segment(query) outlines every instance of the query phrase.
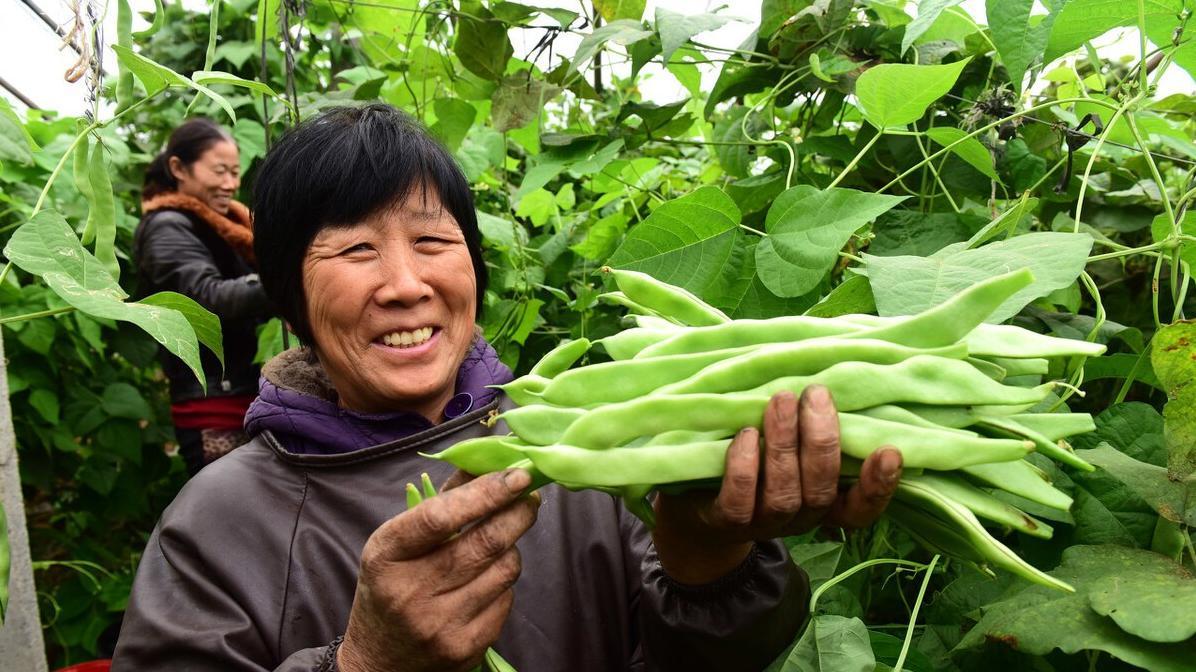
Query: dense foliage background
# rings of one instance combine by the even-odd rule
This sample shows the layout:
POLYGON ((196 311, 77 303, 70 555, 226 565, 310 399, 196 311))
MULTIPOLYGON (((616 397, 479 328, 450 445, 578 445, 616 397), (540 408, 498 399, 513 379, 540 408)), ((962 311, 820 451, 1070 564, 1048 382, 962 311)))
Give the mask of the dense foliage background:
MULTIPOLYGON (((993 580, 958 562, 937 566, 922 597, 921 576, 876 562, 824 592, 817 619, 776 669, 867 670, 896 663, 908 623, 916 617, 904 670, 1182 669, 1196 658, 1196 632, 1163 625, 1196 622, 1190 483, 1196 454, 1192 330, 1184 317, 1196 239, 1193 100, 1189 94, 1157 97, 1153 86, 1169 67, 1196 72, 1189 0, 1046 0, 1046 14, 1032 16, 1030 0, 988 0, 987 28, 946 0, 763 0, 756 32, 737 50, 704 47, 699 34, 726 23, 730 13, 644 16, 644 0, 580 2, 573 10, 474 0, 216 0, 209 14, 190 13, 171 1, 159 8, 149 31, 116 35, 120 64, 107 63, 89 119, 15 113, 0 102, 0 242, 26 231, 5 253, 16 265, 0 282, 0 320, 49 654, 53 665, 90 658, 125 604, 137 559, 157 516, 183 482, 153 341, 110 302, 138 294, 129 256, 143 170, 173 127, 190 114, 207 114, 231 128, 240 145, 247 196, 258 160, 285 128, 325 107, 382 99, 422 118, 455 154, 474 186, 492 275, 483 320, 486 335, 519 373, 563 337, 600 337, 619 329, 616 309, 598 302, 603 263, 646 271, 691 290, 736 318, 793 314, 912 313, 1007 267, 1029 265, 1039 280, 1004 315, 1035 331, 1108 343, 1105 357, 1056 364, 1053 372, 1083 389, 1050 405, 1098 414, 1098 431, 1075 444, 1103 469, 1083 474, 1040 461, 1076 502, 1066 519, 1020 501, 1032 513, 1054 518, 1055 539, 1007 538, 1023 555, 1081 588, 1076 595, 1057 594, 1002 575, 993 580), (113 280, 70 293, 45 259, 79 244, 66 229, 79 233, 113 280), (668 105, 644 101, 637 86, 648 62, 662 63, 689 95, 668 105), (1137 25, 1147 38, 1136 57, 1110 61, 1090 44, 1108 30, 1137 25), (532 34, 532 52, 515 54, 510 35, 532 34), (713 87, 701 85, 703 63, 720 73, 713 87), (560 47, 567 34, 582 36, 576 47, 560 47)), ((922 563, 928 554, 883 521, 869 532, 793 540, 793 554, 818 585, 864 561, 895 557, 922 563)), ((173 302, 192 327, 206 346, 218 345, 201 310, 173 302)), ((276 322, 262 333, 262 358, 282 347, 276 322)), ((185 328, 158 338, 195 350, 195 333, 185 328)), ((126 2, 114 0, 108 10, 130 16, 126 2)))

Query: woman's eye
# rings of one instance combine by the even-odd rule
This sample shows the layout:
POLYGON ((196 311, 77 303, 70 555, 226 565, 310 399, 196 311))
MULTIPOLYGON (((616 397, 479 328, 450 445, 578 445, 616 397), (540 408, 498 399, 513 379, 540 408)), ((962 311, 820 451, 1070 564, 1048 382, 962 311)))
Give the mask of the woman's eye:
POLYGON ((430 236, 424 236, 417 239, 416 243, 449 243, 456 242, 445 238, 430 236))
POLYGON ((367 252, 373 249, 368 243, 359 243, 346 248, 342 252, 342 254, 349 254, 357 252, 367 252))

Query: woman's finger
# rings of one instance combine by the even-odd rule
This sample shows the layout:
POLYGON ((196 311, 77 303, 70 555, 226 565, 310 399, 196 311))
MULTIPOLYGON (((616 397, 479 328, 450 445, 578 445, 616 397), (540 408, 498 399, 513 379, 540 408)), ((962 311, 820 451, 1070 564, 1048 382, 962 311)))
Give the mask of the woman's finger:
POLYGON ((899 451, 891 446, 884 446, 871 454, 863 463, 859 480, 838 500, 828 515, 827 520, 831 524, 847 528, 861 528, 872 524, 881 515, 891 499, 899 482, 902 470, 902 457, 899 451))
POLYGON ((446 479, 439 491, 442 492, 458 487, 475 479, 475 476, 464 471, 458 469, 446 479))
POLYGON ((838 481, 840 469, 840 434, 837 412, 829 390, 825 386, 815 385, 806 388, 803 392, 798 409, 799 453, 801 480, 802 508, 808 509, 811 514, 824 513, 835 501, 838 495, 838 481))
POLYGON ((714 503, 714 523, 723 526, 737 526, 751 524, 754 515, 757 492, 759 461, 759 431, 752 426, 740 431, 728 447, 725 464, 725 472, 719 493, 714 503))
POLYGON ((529 496, 497 512, 449 541, 438 555, 438 564, 445 577, 438 590, 445 592, 470 583, 514 547, 519 538, 536 522, 540 499, 529 496))
POLYGON ((531 474, 521 469, 509 469, 481 477, 425 501, 418 506, 383 523, 372 535, 363 554, 363 562, 369 557, 380 557, 391 560, 404 560, 426 554, 442 544, 467 525, 482 519, 516 501, 531 483, 531 474))
POLYGON ((801 479, 798 455, 798 401, 796 395, 788 391, 775 394, 770 400, 764 415, 764 456, 763 485, 761 489, 758 518, 766 522, 780 523, 788 520, 801 508, 802 500, 801 479))

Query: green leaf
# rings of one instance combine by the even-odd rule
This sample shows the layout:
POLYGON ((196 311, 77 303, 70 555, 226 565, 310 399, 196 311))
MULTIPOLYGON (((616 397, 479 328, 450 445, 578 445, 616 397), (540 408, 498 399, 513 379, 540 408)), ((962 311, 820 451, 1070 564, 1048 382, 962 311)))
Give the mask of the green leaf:
MULTIPOLYGON (((1048 37, 1043 62, 1048 63, 1063 55, 1080 47, 1086 42, 1120 26, 1136 25, 1138 20, 1138 3, 1124 0, 1069 0, 1056 15, 1048 37)), ((1147 23, 1165 22, 1174 27, 1178 22, 1176 18, 1184 9, 1184 0, 1142 0, 1147 23)))
POLYGON ((257 329, 257 348, 253 360, 253 364, 264 365, 271 359, 284 351, 285 347, 283 336, 285 328, 280 318, 272 318, 257 329))
POLYGON ((705 186, 677 199, 661 204, 642 222, 633 227, 623 242, 607 262, 609 266, 645 272, 662 281, 682 287, 704 298, 703 291, 720 276, 732 252, 741 214, 732 199, 716 187, 705 186))
POLYGON ((58 397, 52 390, 44 388, 38 388, 31 392, 28 400, 30 404, 46 422, 52 425, 58 424, 60 407, 58 397))
POLYGON ((472 126, 477 115, 477 111, 475 107, 466 101, 456 98, 436 98, 433 102, 433 107, 436 117, 436 122, 429 128, 444 144, 452 152, 457 152, 472 126))
POLYGON ((1122 630, 1153 642, 1182 642, 1196 635, 1196 581, 1186 569, 1173 563, 1150 558, 1148 571, 1140 571, 1127 576, 1111 576, 1104 585, 1092 589, 1089 594, 1090 607, 1097 613, 1111 618, 1122 630))
POLYGON ((790 556, 794 563, 803 569, 809 578, 811 590, 816 589, 826 581, 834 577, 843 552, 843 542, 816 542, 814 543, 795 543, 787 544, 790 556))
POLYGON ((625 46, 650 37, 655 33, 643 28, 643 24, 637 20, 621 19, 609 23, 596 29, 582 39, 569 64, 566 76, 570 75, 584 67, 600 48, 608 42, 612 41, 625 46))
POLYGON ((495 130, 502 132, 524 127, 544 111, 545 104, 555 98, 561 89, 555 86, 541 81, 531 76, 530 71, 526 71, 503 78, 500 86, 492 95, 491 122, 495 130))
POLYGON ((547 190, 541 188, 524 195, 520 200, 515 215, 527 218, 537 227, 543 227, 557 212, 557 208, 554 195, 547 190))
POLYGON ((505 218, 478 211, 477 215, 478 225, 484 241, 487 245, 507 250, 512 250, 527 243, 526 238, 527 234, 524 228, 505 218))
POLYGON ((258 81, 250 80, 229 73, 218 71, 197 71, 192 74, 191 80, 195 83, 205 87, 213 85, 228 85, 246 89, 272 97, 276 97, 276 93, 266 84, 258 81))
POLYGON ((242 174, 246 174, 255 159, 265 156, 266 152, 265 128, 258 122, 252 119, 240 118, 233 127, 233 135, 239 150, 242 174))
POLYGON ((987 21, 993 42, 1008 73, 1015 92, 1020 94, 1025 73, 1043 53, 1054 15, 1035 24, 1030 17, 1035 0, 986 0, 987 21))
POLYGON ((0 161, 13 161, 26 165, 32 163, 33 157, 29 138, 7 100, 0 99, 0 161))
POLYGON ((130 384, 122 382, 116 382, 106 386, 102 395, 102 407, 105 413, 114 417, 135 420, 149 419, 153 417, 149 406, 138 390, 130 384))
POLYGON ((889 316, 915 314, 934 306, 975 283, 1026 266, 1034 273, 1035 282, 1002 304, 989 318, 988 322, 1002 322, 1016 314, 1030 301, 1072 284, 1084 269, 1093 239, 1085 234, 1035 232, 996 242, 974 249, 964 249, 964 243, 949 246, 929 257, 898 256, 888 257, 865 255, 868 274, 880 315, 889 316))
POLYGON ((594 6, 605 20, 609 22, 620 20, 633 20, 637 21, 642 18, 646 5, 646 0, 593 0, 594 6))
POLYGON ((1077 450, 1076 454, 1108 473, 1127 487, 1164 518, 1173 522, 1183 522, 1189 525, 1196 524, 1196 489, 1191 482, 1177 482, 1171 480, 1166 468, 1137 460, 1107 444, 1101 444, 1099 448, 1077 450))
POLYGON ((198 340, 216 356, 223 368, 224 358, 221 324, 220 319, 214 314, 189 297, 175 292, 162 291, 141 299, 138 303, 153 306, 157 306, 177 311, 186 319, 193 329, 198 340))
POLYGON ((1110 585, 1115 577, 1149 577, 1160 574, 1175 574, 1181 570, 1163 556, 1151 552, 1115 546, 1076 546, 1064 550, 1062 565, 1047 573, 1074 586, 1078 592, 1070 594, 1037 585, 1016 584, 1003 598, 984 607, 982 618, 961 641, 959 648, 977 647, 986 642, 1000 642, 1016 650, 1033 655, 1044 655, 1056 649, 1071 654, 1087 650, 1103 651, 1127 663, 1157 672, 1177 672, 1190 669, 1190 662, 1196 654, 1194 643, 1170 644, 1150 642, 1120 629, 1115 621, 1098 614, 1089 606, 1089 595, 1110 585))
POLYGON ((135 75, 145 89, 147 94, 151 96, 169 87, 191 87, 194 83, 182 75, 139 54, 130 49, 120 45, 111 45, 122 68, 126 68, 135 75))
POLYGON ((656 10, 656 24, 661 40, 662 49, 661 58, 666 64, 674 52, 686 42, 696 35, 719 28, 733 19, 709 13, 687 15, 673 12, 659 6, 656 10))
POLYGON ((951 90, 969 59, 965 59, 955 63, 943 65, 882 64, 869 69, 860 76, 856 83, 856 95, 865 118, 878 129, 899 128, 916 121, 922 117, 931 104, 951 90))
POLYGON ((5 256, 24 271, 40 277, 62 299, 79 310, 92 316, 131 322, 139 326, 190 367, 203 386, 206 381, 201 365, 198 342, 194 331, 185 317, 177 311, 157 306, 123 302, 127 296, 99 261, 83 248, 63 216, 52 210, 44 210, 15 232, 4 249, 5 256))
POLYGON ((984 223, 983 218, 968 214, 948 212, 924 213, 916 210, 894 209, 878 217, 873 227, 874 238, 867 247, 870 253, 880 256, 907 255, 924 256, 932 254, 951 244, 968 240, 984 223))
POLYGON ((837 261, 839 252, 855 231, 907 198, 877 194, 841 188, 820 190, 810 185, 799 185, 781 193, 768 211, 765 224, 768 235, 756 248, 756 261, 759 274, 765 286, 776 295, 783 297, 801 296, 814 288, 837 261))
POLYGON ((759 319, 798 314, 810 306, 816 297, 815 292, 800 298, 782 298, 773 293, 765 286, 757 272, 756 261, 756 250, 761 238, 736 232, 730 256, 722 274, 703 294, 703 298, 734 319, 759 319))
POLYGON ((867 628, 860 619, 824 614, 812 618, 805 631, 781 668, 781 672, 874 672, 876 661, 872 651, 867 628))
POLYGON ((917 16, 907 25, 902 40, 900 53, 904 54, 915 40, 927 31, 945 9, 961 4, 963 0, 919 0, 917 16))
MULTIPOLYGON (((1172 227, 1165 213, 1161 213, 1154 218, 1151 225, 1152 238, 1156 243, 1165 241, 1171 238, 1173 231, 1172 227)), ((1196 245, 1189 241, 1178 240, 1175 242, 1181 246, 1181 259, 1191 267, 1196 269, 1196 245)), ((1181 235, 1196 236, 1196 213, 1190 210, 1185 212, 1180 223, 1180 231, 1181 235)))
POLYGON ((958 144, 953 145, 950 150, 990 179, 1001 182, 995 170, 992 157, 988 149, 974 137, 968 137, 968 133, 960 129, 952 127, 935 127, 927 130, 927 135, 938 144, 944 147, 963 140, 958 144))
POLYGON ((243 67, 245 63, 249 58, 257 53, 255 45, 251 42, 241 41, 227 41, 218 46, 215 53, 217 61, 223 60, 228 62, 235 68, 239 69, 243 67))
POLYGON ((857 313, 873 313, 876 309, 875 302, 870 284, 867 277, 860 275, 852 275, 836 287, 819 302, 805 312, 805 315, 816 317, 836 317, 841 315, 857 313))
MULTIPOLYGON (((461 16, 457 27, 458 31, 454 44, 454 53, 466 69, 484 79, 497 82, 501 80, 506 70, 507 63, 514 53, 513 47, 510 41, 506 24, 494 18, 490 12, 481 7, 480 3, 470 2, 467 13, 476 18, 461 16)), ((462 3, 462 9, 466 10, 466 3, 462 3)))
POLYGON ((1196 473, 1196 322, 1184 321, 1165 326, 1157 332, 1151 344, 1151 362, 1156 375, 1166 391, 1168 399, 1163 411, 1165 440, 1169 454, 1168 463, 1171 476, 1178 478, 1184 478, 1196 473))
POLYGON ((570 247, 576 254, 592 261, 600 261, 605 259, 615 250, 618 243, 628 226, 628 216, 620 211, 602 218, 591 224, 583 241, 570 247))

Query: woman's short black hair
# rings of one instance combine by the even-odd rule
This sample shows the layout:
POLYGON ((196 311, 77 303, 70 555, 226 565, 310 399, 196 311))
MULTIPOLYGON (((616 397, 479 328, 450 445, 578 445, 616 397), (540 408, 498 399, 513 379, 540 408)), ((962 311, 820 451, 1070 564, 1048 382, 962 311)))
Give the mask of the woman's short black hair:
POLYGON ((211 120, 203 117, 197 117, 185 121, 172 132, 164 150, 157 155, 147 168, 142 195, 144 201, 160 194, 176 191, 178 187, 177 180, 171 172, 169 162, 171 158, 178 158, 184 166, 189 167, 199 159, 206 151, 219 142, 235 142, 232 136, 223 128, 211 120))
POLYGON ((291 130, 271 148, 257 174, 254 193, 254 246, 262 285, 278 311, 302 342, 313 343, 303 290, 302 263, 310 243, 322 228, 353 225, 403 200, 416 189, 434 189, 444 207, 453 216, 464 235, 475 272, 479 316, 488 278, 482 255, 481 239, 469 184, 451 155, 418 121, 388 104, 372 104, 360 107, 332 107, 291 130))

